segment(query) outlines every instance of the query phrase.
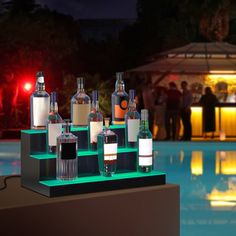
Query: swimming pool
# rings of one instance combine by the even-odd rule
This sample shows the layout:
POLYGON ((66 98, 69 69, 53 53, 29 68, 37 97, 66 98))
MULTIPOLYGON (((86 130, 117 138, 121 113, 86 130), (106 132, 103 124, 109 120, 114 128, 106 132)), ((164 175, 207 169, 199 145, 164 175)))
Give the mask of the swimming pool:
MULTIPOLYGON (((158 142, 154 142, 154 169, 167 172, 167 182, 179 184, 181 191, 181 198, 180 211, 181 217, 180 221, 181 225, 181 236, 213 236, 232 236, 236 235, 236 146, 234 142, 158 142)), ((0 142, 0 175, 20 174, 20 142, 0 142)))
POLYGON ((4 142, 0 142, 0 176, 7 175, 11 175, 20 174, 20 142, 18 141, 14 141, 10 142, 2 141, 4 142))
POLYGON ((220 236, 224 235, 231 236, 236 235, 236 148, 235 143, 225 142, 226 143, 214 142, 210 142, 206 143, 202 142, 185 142, 166 143, 156 143, 154 155, 155 161, 155 169, 167 172, 167 182, 179 184, 181 189, 180 197, 181 201, 180 206, 181 236, 196 236, 200 235, 215 236, 220 236))

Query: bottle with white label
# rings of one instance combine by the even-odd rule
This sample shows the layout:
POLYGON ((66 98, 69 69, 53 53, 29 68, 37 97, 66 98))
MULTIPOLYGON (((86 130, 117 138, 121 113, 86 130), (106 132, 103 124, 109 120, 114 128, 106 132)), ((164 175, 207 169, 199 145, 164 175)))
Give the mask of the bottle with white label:
POLYGON ((48 116, 47 129, 47 138, 48 152, 51 153, 56 153, 57 138, 62 132, 62 125, 63 121, 61 117, 58 112, 57 96, 56 92, 52 92, 50 98, 50 112, 48 116))
POLYGON ((73 126, 87 126, 88 124, 88 116, 90 112, 91 108, 91 101, 89 96, 85 93, 84 86, 84 78, 80 77, 78 78, 77 79, 77 93, 72 97, 71 102, 71 118, 73 126))
POLYGON ((50 100, 49 95, 45 90, 44 76, 43 72, 37 72, 36 77, 36 88, 35 92, 31 95, 30 100, 31 120, 31 129, 45 129, 46 127, 50 106, 50 100))
POLYGON ((140 122, 140 115, 136 109, 135 94, 135 90, 129 90, 129 106, 128 111, 125 115, 125 120, 126 124, 125 129, 126 139, 125 137, 126 143, 126 147, 130 147, 132 148, 137 147, 137 137, 139 132, 140 122))
POLYGON ((100 111, 99 110, 98 91, 96 90, 95 89, 92 93, 92 109, 88 117, 88 141, 89 149, 92 150, 97 150, 97 135, 102 132, 103 128, 103 117, 100 111))
POLYGON ((116 171, 117 161, 117 156, 118 140, 118 136, 113 132, 109 129, 109 126, 110 118, 105 118, 105 129, 99 134, 97 138, 98 142, 98 161, 100 174, 104 176, 109 177, 113 176, 116 171))
POLYGON ((141 121, 140 130, 138 134, 138 143, 137 162, 137 168, 139 172, 149 172, 152 170, 153 164, 153 147, 152 134, 149 129, 148 116, 148 111, 147 109, 143 109, 142 111, 141 109, 141 121))
POLYGON ((67 123, 63 124, 64 131, 61 135, 57 137, 57 150, 56 169, 56 173, 57 179, 62 180, 72 180, 78 177, 78 160, 77 156, 78 142, 77 144, 78 138, 70 132, 70 130, 71 124, 69 120, 65 120, 65 122, 67 123))

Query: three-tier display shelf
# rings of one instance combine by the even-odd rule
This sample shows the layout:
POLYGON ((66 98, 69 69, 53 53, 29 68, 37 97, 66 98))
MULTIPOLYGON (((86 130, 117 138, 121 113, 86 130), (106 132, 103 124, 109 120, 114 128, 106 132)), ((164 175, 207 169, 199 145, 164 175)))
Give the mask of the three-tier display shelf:
POLYGON ((136 161, 137 149, 125 147, 125 125, 113 125, 109 128, 114 131, 118 136, 117 173, 112 177, 104 177, 99 174, 97 151, 92 151, 88 150, 88 128, 86 127, 72 128, 71 132, 77 136, 78 136, 78 179, 68 181, 56 180, 56 155, 50 154, 47 153, 46 138, 46 130, 23 130, 21 133, 21 182, 22 186, 46 196, 51 197, 61 196, 73 194, 78 194, 114 190, 139 187, 161 185, 165 184, 165 173, 153 170, 151 173, 141 173, 136 171, 136 161))

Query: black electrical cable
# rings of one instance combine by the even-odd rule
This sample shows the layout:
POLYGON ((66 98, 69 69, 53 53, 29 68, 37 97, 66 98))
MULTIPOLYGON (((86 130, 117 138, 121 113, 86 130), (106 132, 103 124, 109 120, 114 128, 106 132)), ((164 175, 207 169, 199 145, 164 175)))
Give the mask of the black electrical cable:
POLYGON ((13 178, 18 178, 22 176, 20 175, 9 175, 11 176, 6 176, 3 181, 3 187, 0 188, 0 192, 1 191, 7 188, 7 180, 13 178))

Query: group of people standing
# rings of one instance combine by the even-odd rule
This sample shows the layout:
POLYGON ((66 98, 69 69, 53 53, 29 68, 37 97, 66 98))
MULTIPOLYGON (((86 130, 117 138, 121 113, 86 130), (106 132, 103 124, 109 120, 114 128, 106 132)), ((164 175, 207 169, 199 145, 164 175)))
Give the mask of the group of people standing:
POLYGON ((183 135, 180 140, 187 140, 185 141, 191 140, 192 133, 191 118, 191 107, 193 100, 191 91, 188 89, 188 85, 186 81, 183 81, 181 84, 182 93, 177 87, 176 82, 170 82, 168 90, 165 93, 164 89, 156 102, 156 122, 158 126, 159 131, 158 132, 157 139, 163 139, 165 134, 165 140, 179 140, 180 125, 181 119, 182 121, 184 130, 183 131, 183 135), (160 113, 159 110, 161 106, 162 111, 160 113), (164 130, 164 128, 166 132, 166 136, 164 130))
MULTIPOLYGON (((158 140, 173 140, 190 141, 192 136, 191 111, 191 106, 193 102, 193 98, 191 90, 188 88, 188 84, 185 80, 181 82, 181 90, 178 89, 176 83, 172 81, 168 84, 168 89, 163 88, 158 90, 158 92, 150 93, 151 86, 149 83, 149 94, 148 91, 148 87, 143 90, 144 106, 151 111, 154 111, 150 118, 150 127, 152 127, 152 121, 154 121, 158 127, 158 132, 156 138, 158 140), (180 133, 181 122, 182 120, 183 130, 181 138, 180 133)), ((199 102, 203 108, 203 132, 205 136, 207 132, 212 132, 212 136, 214 136, 215 126, 215 107, 218 101, 215 95, 211 91, 210 87, 207 87, 199 102)))

